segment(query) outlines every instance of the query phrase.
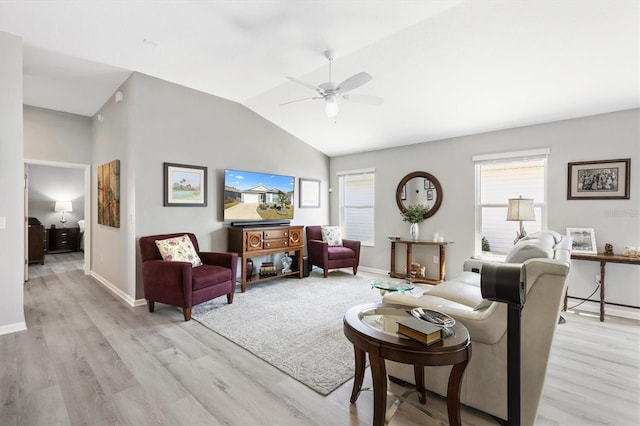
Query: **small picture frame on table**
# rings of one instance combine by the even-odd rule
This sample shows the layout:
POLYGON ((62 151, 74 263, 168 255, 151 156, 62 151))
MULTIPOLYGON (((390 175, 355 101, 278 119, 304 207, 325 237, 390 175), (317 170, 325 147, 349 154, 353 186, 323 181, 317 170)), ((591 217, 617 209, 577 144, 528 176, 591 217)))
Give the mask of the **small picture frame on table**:
POLYGON ((572 252, 580 254, 597 254, 597 246, 595 236, 595 232, 593 228, 566 228, 566 234, 572 238, 572 252))

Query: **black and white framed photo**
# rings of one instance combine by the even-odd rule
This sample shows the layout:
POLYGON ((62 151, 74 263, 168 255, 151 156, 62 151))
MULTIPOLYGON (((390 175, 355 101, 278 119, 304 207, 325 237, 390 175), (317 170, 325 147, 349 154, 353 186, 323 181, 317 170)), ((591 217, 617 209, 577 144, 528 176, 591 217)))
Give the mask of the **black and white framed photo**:
POLYGON ((164 169, 164 187, 163 206, 170 206, 195 207, 202 207, 207 206, 207 167, 168 163, 163 163, 164 169))
POLYGON ((594 161, 568 163, 568 180, 567 199, 571 200, 588 199, 630 199, 630 163, 631 159, 625 159, 594 161))
POLYGON ((572 253, 591 254, 597 254, 597 246, 595 238, 595 232, 593 228, 566 228, 566 234, 572 238, 572 253))
POLYGON ((303 178, 299 178, 300 195, 299 202, 299 208, 320 208, 320 180, 307 179, 303 178))

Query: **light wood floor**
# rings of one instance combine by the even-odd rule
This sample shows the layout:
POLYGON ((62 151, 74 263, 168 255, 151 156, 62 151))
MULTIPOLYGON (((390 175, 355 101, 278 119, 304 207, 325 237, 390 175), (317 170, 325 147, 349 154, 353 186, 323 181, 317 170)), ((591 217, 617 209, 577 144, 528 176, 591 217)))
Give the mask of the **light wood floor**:
MULTIPOLYGON (((145 307, 132 308, 114 296, 99 283, 81 272, 81 254, 48 255, 44 266, 30 266, 30 280, 25 285, 25 313, 28 331, 0 336, 0 425, 86 425, 119 424, 144 425, 370 425, 372 420, 372 392, 364 392, 355 405, 348 404, 352 381, 346 383, 327 397, 323 397, 246 351, 194 321, 184 322, 180 310, 164 305, 156 305, 156 313, 150 314, 145 307)), ((558 327, 550 360, 550 367, 538 419, 540 425, 640 425, 640 331, 639 322, 608 317, 604 324, 595 317, 566 312, 567 324, 558 327)), ((444 398, 429 395, 429 416, 405 402, 391 420, 391 425, 447 425, 444 398)), ((461 415, 465 425, 496 425, 492 418, 465 407, 461 415)), ((392 383, 391 391, 402 393, 404 389, 392 383)))

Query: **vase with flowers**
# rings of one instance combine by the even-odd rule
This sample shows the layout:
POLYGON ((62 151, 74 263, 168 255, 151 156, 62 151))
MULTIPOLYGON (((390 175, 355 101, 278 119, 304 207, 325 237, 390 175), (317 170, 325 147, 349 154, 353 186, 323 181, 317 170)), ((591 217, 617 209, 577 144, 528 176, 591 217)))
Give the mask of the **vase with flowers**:
POLYGON ((415 204, 407 207, 405 211, 401 213, 403 221, 411 223, 410 230, 410 235, 413 240, 418 240, 419 236, 419 229, 418 224, 424 220, 424 216, 429 210, 429 206, 421 204, 415 204))

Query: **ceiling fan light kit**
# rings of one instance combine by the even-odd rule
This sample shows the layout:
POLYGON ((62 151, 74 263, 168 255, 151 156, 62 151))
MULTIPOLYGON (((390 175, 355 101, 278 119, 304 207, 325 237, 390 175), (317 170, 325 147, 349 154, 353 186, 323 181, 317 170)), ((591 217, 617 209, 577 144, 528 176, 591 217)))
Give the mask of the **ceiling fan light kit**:
POLYGON ((325 108, 326 116, 329 118, 333 118, 337 116, 339 111, 339 105, 336 98, 334 97, 331 99, 327 99, 325 108))
POLYGON ((316 86, 293 77, 285 77, 295 83, 316 91, 319 96, 310 97, 287 102, 280 104, 281 106, 305 100, 323 99, 326 102, 325 107, 325 113, 328 118, 333 118, 337 117, 339 110, 339 102, 343 100, 347 101, 372 105, 381 105, 384 101, 381 97, 369 95, 353 94, 347 93, 362 86, 371 80, 372 76, 365 72, 358 73, 348 78, 338 85, 332 82, 332 69, 333 53, 330 51, 324 51, 325 56, 329 61, 329 81, 316 86))

